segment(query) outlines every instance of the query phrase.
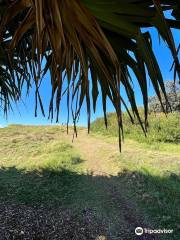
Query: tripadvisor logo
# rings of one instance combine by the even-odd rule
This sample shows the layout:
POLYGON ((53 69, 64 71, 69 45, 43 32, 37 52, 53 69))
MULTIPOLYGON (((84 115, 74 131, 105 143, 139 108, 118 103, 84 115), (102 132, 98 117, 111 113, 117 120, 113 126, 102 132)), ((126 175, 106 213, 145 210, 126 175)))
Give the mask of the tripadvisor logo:
POLYGON ((171 234, 173 233, 173 229, 150 229, 144 228, 144 229, 141 227, 137 227, 135 230, 135 234, 139 236, 143 235, 144 234, 171 234))
POLYGON ((135 230, 135 234, 139 236, 143 234, 143 228, 141 227, 137 227, 135 230))

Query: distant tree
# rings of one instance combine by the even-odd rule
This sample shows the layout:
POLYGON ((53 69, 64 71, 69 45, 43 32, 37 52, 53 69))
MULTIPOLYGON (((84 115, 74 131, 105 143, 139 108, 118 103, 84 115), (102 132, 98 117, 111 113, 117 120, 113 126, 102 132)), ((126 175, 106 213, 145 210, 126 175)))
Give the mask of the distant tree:
POLYGON ((162 112, 164 106, 164 109, 168 112, 180 112, 180 86, 172 81, 167 81, 165 84, 165 88, 166 88, 168 103, 165 99, 162 94, 162 100, 163 108, 159 101, 159 99, 155 96, 149 98, 149 108, 150 112, 162 112))

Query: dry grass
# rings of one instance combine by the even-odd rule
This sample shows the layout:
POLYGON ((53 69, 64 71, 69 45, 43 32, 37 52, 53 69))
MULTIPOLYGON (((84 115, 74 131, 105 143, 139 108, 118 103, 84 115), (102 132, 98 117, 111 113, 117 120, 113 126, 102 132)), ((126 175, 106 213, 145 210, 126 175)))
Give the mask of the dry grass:
MULTIPOLYGON (((43 212, 49 211, 47 208, 55 209, 59 212, 66 210, 70 211, 70 215, 79 225, 77 232, 77 239, 83 239, 82 236, 81 224, 84 224, 83 212, 86 211, 87 217, 91 223, 93 229, 89 229, 89 224, 85 230, 90 232, 89 239, 93 236, 97 237, 100 236, 105 236, 109 239, 131 239, 134 237, 134 229, 137 225, 153 227, 162 227, 173 228, 175 232, 171 239, 178 239, 178 216, 177 214, 179 206, 178 200, 180 195, 179 190, 179 183, 180 157, 178 152, 165 152, 144 148, 144 146, 129 139, 124 145, 122 154, 119 153, 117 138, 88 135, 86 129, 80 128, 78 137, 72 144, 72 132, 67 136, 64 127, 37 127, 11 126, 4 129, 0 129, 1 134, 0 145, 0 196, 1 202, 11 209, 11 205, 15 204, 16 208, 22 205, 26 207, 37 208, 43 208, 43 212)), ((18 212, 14 215, 18 219, 18 212)), ((58 222, 62 220, 58 219, 54 220, 58 222)), ((54 234, 60 234, 56 230, 54 234)), ((71 220, 68 224, 73 224, 71 220)), ((60 240, 62 236, 58 235, 60 240)), ((162 239, 166 239, 164 235, 162 239)))

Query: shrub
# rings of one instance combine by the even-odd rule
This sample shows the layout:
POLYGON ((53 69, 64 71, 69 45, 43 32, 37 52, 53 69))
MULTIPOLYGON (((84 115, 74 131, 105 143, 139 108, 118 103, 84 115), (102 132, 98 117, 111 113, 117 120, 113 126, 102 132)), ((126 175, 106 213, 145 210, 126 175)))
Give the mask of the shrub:
MULTIPOLYGON (((174 81, 167 81, 165 85, 166 91, 167 92, 168 104, 166 101, 162 94, 161 93, 162 99, 162 101, 164 108, 168 112, 180 112, 180 87, 179 85, 174 83, 174 81)), ((163 112, 163 110, 159 100, 157 96, 154 96, 149 98, 149 108, 150 112, 157 112, 155 113, 163 112)))
MULTIPOLYGON (((124 129, 124 133, 125 137, 136 140, 140 142, 145 142, 150 144, 155 142, 159 142, 180 143, 180 113, 176 112, 172 113, 169 113, 167 116, 163 113, 151 113, 149 116, 149 124, 147 136, 146 138, 145 136, 137 120, 133 125, 131 122, 127 113, 123 113, 124 129)), ((114 136, 118 136, 118 131, 116 115, 115 113, 110 113, 107 115, 108 123, 108 129, 105 128, 104 124, 104 120, 101 118, 97 119, 96 121, 92 123, 92 132, 99 133, 105 135, 114 136)))

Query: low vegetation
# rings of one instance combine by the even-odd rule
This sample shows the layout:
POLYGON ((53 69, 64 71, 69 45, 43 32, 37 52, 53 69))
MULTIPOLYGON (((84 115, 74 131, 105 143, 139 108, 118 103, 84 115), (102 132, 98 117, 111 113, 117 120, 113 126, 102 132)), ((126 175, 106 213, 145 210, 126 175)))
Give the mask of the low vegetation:
MULTIPOLYGON (((76 239, 135 239, 134 230, 137 225, 152 228, 166 228, 175 230, 170 239, 179 240, 178 232, 179 226, 179 217, 178 213, 180 192, 179 165, 180 160, 179 153, 175 151, 166 150, 166 152, 144 148, 142 144, 128 139, 120 155, 116 138, 94 134, 88 136, 86 129, 79 129, 79 137, 72 142, 72 133, 67 136, 65 128, 58 126, 51 127, 15 126, 0 129, 1 138, 0 143, 0 235, 4 240, 7 235, 11 238, 16 237, 18 240, 23 232, 25 239, 41 239, 45 236, 50 239, 71 239, 75 233, 76 239)), ((161 238, 169 240, 169 234, 161 238)))
MULTIPOLYGON (((125 139, 132 139, 144 144, 148 146, 156 149, 160 149, 164 150, 168 148, 168 149, 179 150, 180 138, 180 113, 175 112, 173 113, 169 113, 167 116, 163 113, 151 113, 149 116, 149 125, 147 134, 147 138, 144 134, 140 125, 137 120, 133 125, 131 122, 129 117, 126 112, 123 115, 124 127, 124 131, 125 139)), ((107 114, 108 124, 107 130, 104 125, 104 120, 101 118, 97 119, 92 125, 92 132, 95 133, 109 136, 118 137, 118 131, 116 114, 112 113, 107 114)))
MULTIPOLYGON (((162 92, 161 93, 162 103, 165 110, 170 113, 171 112, 180 112, 180 88, 179 84, 173 81, 166 81, 165 83, 165 87, 168 100, 168 103, 165 99, 162 92)), ((163 112, 162 106, 157 96, 153 96, 149 98, 149 108, 150 112, 154 112, 158 113, 163 112)))

